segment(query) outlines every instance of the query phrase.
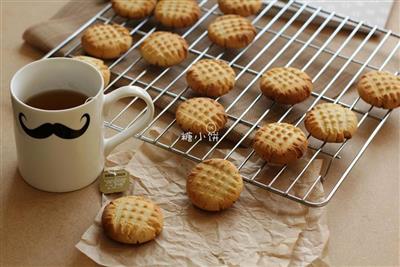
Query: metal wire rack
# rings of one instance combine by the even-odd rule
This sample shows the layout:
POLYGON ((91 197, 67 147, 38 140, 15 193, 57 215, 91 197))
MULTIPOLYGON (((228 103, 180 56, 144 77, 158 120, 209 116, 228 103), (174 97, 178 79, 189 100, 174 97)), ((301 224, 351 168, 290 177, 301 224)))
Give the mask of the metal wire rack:
MULTIPOLYGON (((242 174, 245 181, 311 207, 325 206, 330 200, 389 117, 392 112, 378 109, 364 103, 354 91, 353 85, 362 73, 368 70, 388 70, 398 75, 399 64, 397 51, 400 45, 400 36, 392 32, 302 3, 295 1, 270 1, 264 5, 259 14, 251 19, 258 32, 253 43, 244 49, 235 51, 225 51, 213 45, 207 38, 207 24, 220 14, 215 0, 203 0, 198 2, 202 10, 202 16, 196 24, 184 30, 168 30, 180 33, 189 43, 189 55, 187 60, 179 66, 163 69, 148 66, 142 59, 137 49, 146 37, 152 33, 163 28, 150 17, 140 21, 128 20, 117 16, 109 4, 44 57, 50 57, 58 55, 73 56, 83 53, 80 44, 80 36, 85 29, 95 23, 117 23, 129 28, 135 44, 118 59, 107 62, 113 74, 111 82, 105 89, 105 94, 117 85, 126 84, 139 85, 152 94, 154 104, 159 108, 153 122, 136 137, 140 139, 199 162, 214 155, 217 149, 224 154, 218 156, 227 159, 236 158, 235 162, 242 174), (301 127, 306 112, 320 102, 336 103, 353 110, 359 116, 358 131, 355 137, 340 144, 330 144, 316 140, 309 136, 309 157, 303 161, 301 167, 291 170, 291 166, 270 166, 258 159, 249 143, 254 132, 261 124, 272 121, 289 122, 301 127), (229 95, 215 99, 225 106, 229 119, 228 127, 213 142, 202 136, 190 142, 182 139, 181 132, 175 122, 173 114, 176 104, 193 96, 185 81, 185 73, 194 63, 203 58, 213 58, 225 60, 236 72, 236 87, 229 95), (266 70, 275 66, 293 66, 307 72, 312 78, 315 88, 309 100, 293 106, 281 106, 263 97, 259 91, 257 81, 266 70), (314 177, 302 196, 294 193, 293 189, 317 158, 324 158, 326 163, 323 173, 314 177), (311 200, 310 196, 319 182, 323 182, 325 194, 322 200, 311 200), (282 187, 280 181, 289 170, 292 176, 289 183, 282 187), (152 129, 158 129, 157 135, 150 133, 152 129), (250 171, 245 167, 250 164, 250 171)), ((106 126, 120 132, 144 115, 145 108, 135 114, 132 107, 138 99, 134 98, 117 111, 105 122, 106 126)))

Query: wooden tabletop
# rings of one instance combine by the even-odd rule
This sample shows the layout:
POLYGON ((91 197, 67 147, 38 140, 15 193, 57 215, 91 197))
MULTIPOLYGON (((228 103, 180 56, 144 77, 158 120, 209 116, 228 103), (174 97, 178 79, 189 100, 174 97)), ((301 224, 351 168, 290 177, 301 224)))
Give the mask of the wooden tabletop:
MULTIPOLYGON (((12 113, 9 92, 9 82, 13 74, 21 67, 30 62, 41 58, 43 54, 23 43, 22 34, 27 27, 50 18, 67 1, 25 1, 1 1, 1 7, 1 117, 1 208, 0 266, 97 266, 94 262, 79 252, 75 247, 81 235, 93 221, 95 215, 100 207, 100 197, 96 184, 75 192, 61 194, 47 193, 32 188, 23 181, 17 170, 17 159, 13 134, 12 113)), ((333 265, 372 266, 399 266, 399 178, 400 112, 396 110, 372 143, 328 206, 328 222, 331 234, 328 254, 333 265)), ((387 28, 400 32, 399 28, 400 22, 399 18, 400 2, 396 1, 387 28)))

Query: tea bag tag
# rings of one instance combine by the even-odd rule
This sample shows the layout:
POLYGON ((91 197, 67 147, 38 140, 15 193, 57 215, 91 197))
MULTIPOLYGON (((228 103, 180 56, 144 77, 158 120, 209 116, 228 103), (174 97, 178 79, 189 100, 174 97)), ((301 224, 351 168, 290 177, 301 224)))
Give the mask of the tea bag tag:
POLYGON ((128 190, 129 184, 129 173, 125 170, 121 169, 119 170, 104 170, 101 175, 100 179, 99 188, 102 193, 107 194, 124 192, 124 191, 128 190))

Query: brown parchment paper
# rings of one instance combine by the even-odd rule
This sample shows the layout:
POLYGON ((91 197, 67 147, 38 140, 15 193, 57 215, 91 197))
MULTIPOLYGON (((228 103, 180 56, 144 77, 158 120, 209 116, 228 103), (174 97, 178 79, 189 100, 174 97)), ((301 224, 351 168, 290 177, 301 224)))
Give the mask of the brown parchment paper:
MULTIPOLYGON (((164 226, 162 234, 154 240, 145 244, 134 246, 120 244, 109 239, 104 235, 101 226, 101 215, 104 207, 111 199, 122 196, 120 194, 103 196, 103 207, 98 213, 94 222, 82 236, 80 241, 76 246, 80 251, 99 264, 107 266, 329 266, 325 257, 329 233, 326 221, 325 208, 309 208, 251 185, 246 185, 239 200, 228 210, 216 213, 205 212, 192 206, 185 193, 186 176, 195 163, 172 153, 160 149, 149 144, 142 144, 137 151, 128 150, 116 153, 108 157, 108 165, 112 168, 124 168, 131 174, 131 187, 124 195, 144 195, 156 202, 162 209, 164 217, 164 226)), ((300 184, 293 190, 301 195, 308 182, 307 177, 313 177, 320 172, 322 161, 316 160, 304 175, 300 184)), ((282 182, 290 182, 291 173, 296 173, 296 166, 291 166, 282 182)), ((324 194, 320 183, 311 198, 319 198, 324 194)), ((243 172, 251 171, 250 165, 243 172)))

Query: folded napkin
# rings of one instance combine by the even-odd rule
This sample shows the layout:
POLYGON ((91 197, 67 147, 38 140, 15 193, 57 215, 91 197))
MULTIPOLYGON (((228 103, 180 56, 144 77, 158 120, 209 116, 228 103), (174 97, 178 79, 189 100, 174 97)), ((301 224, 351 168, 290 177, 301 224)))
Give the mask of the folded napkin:
POLYGON ((23 39, 29 44, 46 53, 55 47, 75 31, 85 22, 102 9, 109 2, 102 0, 89 0, 85 1, 72 1, 68 3, 63 7, 49 20, 29 27, 23 34, 23 39))

